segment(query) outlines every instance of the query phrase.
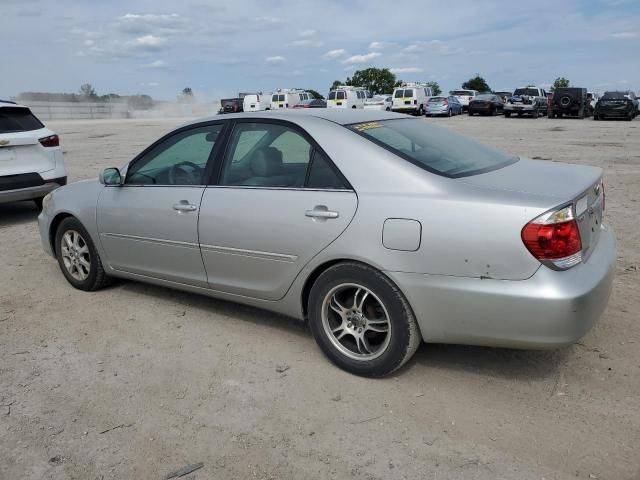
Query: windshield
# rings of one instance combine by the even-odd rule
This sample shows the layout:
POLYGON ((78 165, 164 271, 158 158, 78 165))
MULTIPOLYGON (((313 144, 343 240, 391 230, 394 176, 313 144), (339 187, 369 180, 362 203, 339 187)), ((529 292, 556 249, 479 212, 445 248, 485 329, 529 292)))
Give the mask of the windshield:
POLYGON ((488 172, 516 162, 519 158, 506 154, 456 133, 446 128, 438 127, 418 119, 395 119, 354 124, 346 126, 357 133, 416 165, 434 173, 449 177, 463 177, 488 172))
POLYGON ((538 89, 530 88, 519 88, 521 89, 516 89, 514 93, 514 96, 538 96, 539 92, 538 89))
POLYGON ((602 98, 602 99, 609 100, 607 99, 623 100, 626 98, 624 92, 605 92, 605 93, 602 98))
POLYGON ((473 96, 474 94, 474 92, 473 91, 465 90, 455 90, 451 92, 452 95, 457 96, 473 96))

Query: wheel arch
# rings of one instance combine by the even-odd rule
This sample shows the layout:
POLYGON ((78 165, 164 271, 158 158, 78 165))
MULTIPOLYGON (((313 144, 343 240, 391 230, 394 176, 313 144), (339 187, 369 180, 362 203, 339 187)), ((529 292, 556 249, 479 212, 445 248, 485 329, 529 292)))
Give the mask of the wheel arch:
POLYGON ((383 275, 401 292, 410 308, 412 307, 406 295, 401 287, 389 277, 377 266, 362 260, 358 259, 344 257, 328 260, 316 266, 307 277, 301 290, 300 300, 303 317, 304 319, 308 319, 308 303, 311 290, 316 281, 320 275, 330 268, 338 264, 345 263, 356 263, 378 271, 383 275))
POLYGON ((78 218, 73 215, 67 212, 61 212, 56 215, 52 220, 49 227, 48 238, 52 251, 56 254, 55 238, 59 225, 67 218, 78 218))

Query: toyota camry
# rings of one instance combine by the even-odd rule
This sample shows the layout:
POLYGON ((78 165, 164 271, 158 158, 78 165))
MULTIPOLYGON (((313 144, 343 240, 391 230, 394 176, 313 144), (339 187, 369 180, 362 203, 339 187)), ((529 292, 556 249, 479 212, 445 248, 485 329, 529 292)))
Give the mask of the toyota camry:
POLYGON ((343 369, 363 376, 384 376, 409 361, 421 341, 523 348, 553 348, 573 343, 591 329, 606 307, 612 283, 615 259, 614 233, 603 221, 605 195, 601 168, 532 160, 506 154, 419 118, 371 110, 315 109, 311 111, 255 112, 213 117, 191 122, 165 135, 121 167, 105 169, 97 179, 70 184, 47 195, 38 221, 45 251, 56 259, 66 280, 77 289, 92 291, 105 286, 115 277, 141 281, 247 304, 308 321, 314 338, 328 358, 343 369))

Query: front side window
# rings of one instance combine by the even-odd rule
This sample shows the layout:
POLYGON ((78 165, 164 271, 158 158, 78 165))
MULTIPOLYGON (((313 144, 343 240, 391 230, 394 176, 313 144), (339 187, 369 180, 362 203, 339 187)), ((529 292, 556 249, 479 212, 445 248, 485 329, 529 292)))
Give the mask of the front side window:
POLYGON ((431 172, 449 177, 460 177, 478 174, 498 169, 516 162, 518 158, 503 153, 454 132, 449 129, 443 128, 415 119, 397 119, 354 124, 347 127, 388 150, 418 166, 431 172))
POLYGON ((218 124, 181 131, 164 140, 138 159, 128 169, 125 184, 134 185, 204 185, 204 171, 215 143, 224 126, 218 124))
POLYGON ((333 169, 329 160, 313 147, 309 141, 298 131, 285 125, 269 123, 238 123, 233 131, 224 163, 220 184, 226 186, 243 186, 297 188, 308 186, 312 188, 345 188, 339 176, 333 169))

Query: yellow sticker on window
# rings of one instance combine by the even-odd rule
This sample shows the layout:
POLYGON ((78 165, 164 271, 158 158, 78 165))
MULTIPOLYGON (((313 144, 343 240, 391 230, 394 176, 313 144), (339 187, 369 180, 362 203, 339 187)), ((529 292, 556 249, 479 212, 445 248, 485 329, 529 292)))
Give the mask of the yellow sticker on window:
POLYGON ((354 125, 353 127, 357 130, 362 132, 363 131, 376 128, 381 128, 383 125, 378 122, 366 122, 368 123, 363 123, 354 125))

